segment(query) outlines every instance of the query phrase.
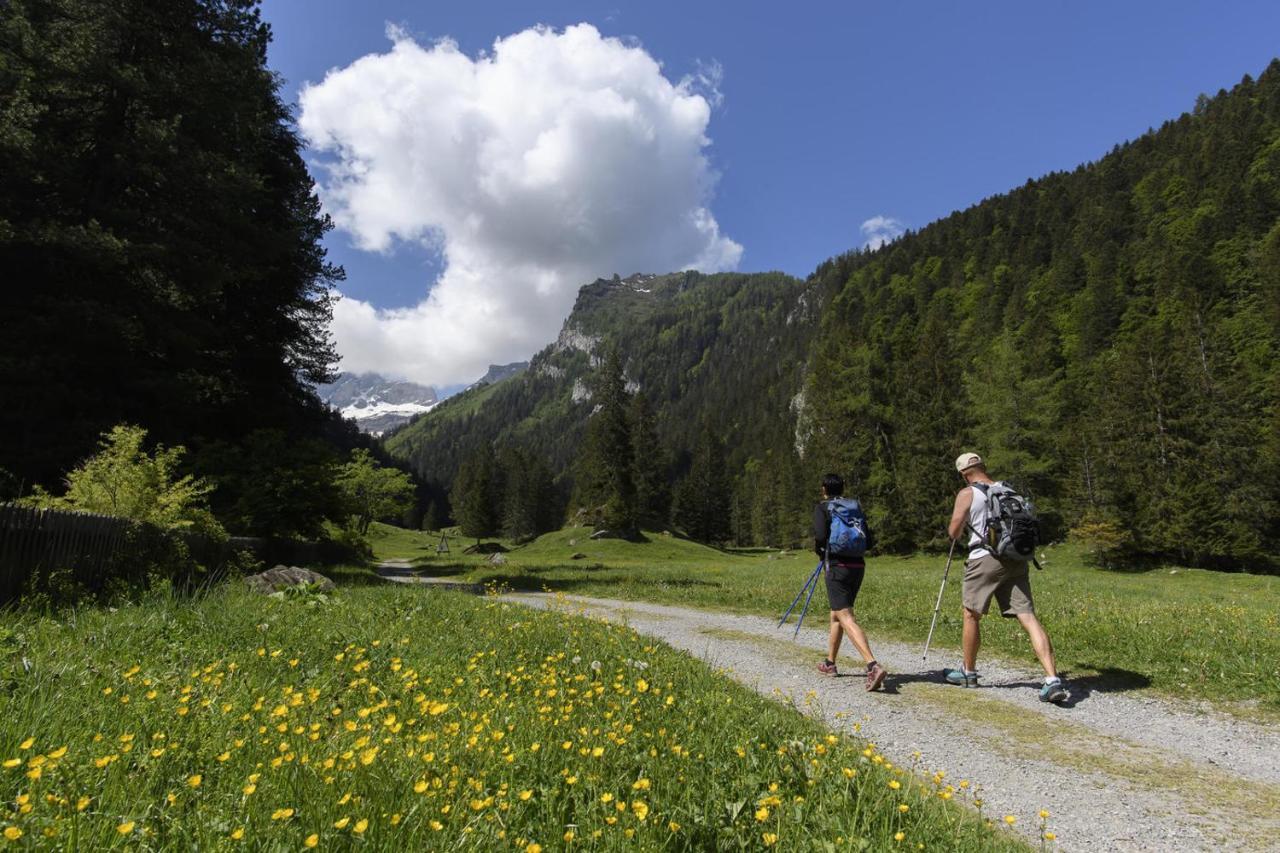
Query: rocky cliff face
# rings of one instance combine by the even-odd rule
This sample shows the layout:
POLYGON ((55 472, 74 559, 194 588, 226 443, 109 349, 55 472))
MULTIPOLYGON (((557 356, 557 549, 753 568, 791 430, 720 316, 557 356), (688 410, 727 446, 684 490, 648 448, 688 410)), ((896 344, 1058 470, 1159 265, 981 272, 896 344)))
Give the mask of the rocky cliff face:
POLYGON ((476 382, 469 386, 467 390, 485 385, 495 384, 523 372, 530 365, 526 360, 503 365, 490 365, 488 370, 484 376, 476 382))

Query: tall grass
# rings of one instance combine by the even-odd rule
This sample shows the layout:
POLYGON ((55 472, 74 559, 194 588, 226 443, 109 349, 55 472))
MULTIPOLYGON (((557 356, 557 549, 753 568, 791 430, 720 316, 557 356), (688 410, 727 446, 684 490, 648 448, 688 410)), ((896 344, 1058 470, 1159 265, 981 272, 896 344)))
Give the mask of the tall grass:
POLYGON ((0 702, 0 829, 11 846, 193 848, 468 849, 735 849, 776 845, 783 849, 939 847, 956 850, 1015 848, 1020 843, 955 804, 972 790, 958 781, 912 775, 855 738, 834 736, 789 708, 764 700, 684 655, 646 641, 624 628, 554 612, 537 612, 504 602, 399 587, 344 589, 329 598, 310 594, 271 600, 231 587, 194 602, 157 601, 50 617, 10 613, 3 636, 0 702))

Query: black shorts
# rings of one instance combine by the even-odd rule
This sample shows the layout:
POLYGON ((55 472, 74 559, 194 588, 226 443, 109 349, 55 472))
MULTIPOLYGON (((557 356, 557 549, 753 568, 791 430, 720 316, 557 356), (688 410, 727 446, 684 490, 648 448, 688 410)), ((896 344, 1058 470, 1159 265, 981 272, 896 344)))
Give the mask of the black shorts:
POLYGON ((836 611, 853 607, 865 573, 865 566, 860 567, 848 566, 832 563, 828 567, 825 573, 826 588, 831 610, 836 611))

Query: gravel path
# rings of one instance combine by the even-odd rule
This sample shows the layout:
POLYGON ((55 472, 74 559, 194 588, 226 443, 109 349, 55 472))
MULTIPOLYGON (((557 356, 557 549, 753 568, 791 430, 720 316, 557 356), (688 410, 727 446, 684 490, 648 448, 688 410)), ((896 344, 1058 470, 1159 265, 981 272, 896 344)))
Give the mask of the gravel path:
POLYGON ((1030 668, 980 661, 983 689, 967 690, 942 683, 941 668, 957 660, 956 650, 938 649, 924 665, 919 647, 871 640, 878 658, 890 671, 884 692, 867 694, 846 642, 841 659, 857 677, 823 678, 814 669, 825 645, 825 611, 792 640, 793 627, 779 629, 773 620, 651 604, 558 595, 516 594, 509 598, 537 607, 560 607, 620 622, 696 656, 762 694, 787 701, 838 731, 856 731, 904 767, 919 753, 918 766, 979 785, 986 814, 1018 816, 1018 827, 1038 841, 1039 810, 1050 811, 1049 827, 1062 850, 1280 850, 1280 730, 1199 709, 1180 707, 1136 693, 1113 692, 1081 682, 1067 707, 1047 706, 1037 700, 1038 679, 1030 668))

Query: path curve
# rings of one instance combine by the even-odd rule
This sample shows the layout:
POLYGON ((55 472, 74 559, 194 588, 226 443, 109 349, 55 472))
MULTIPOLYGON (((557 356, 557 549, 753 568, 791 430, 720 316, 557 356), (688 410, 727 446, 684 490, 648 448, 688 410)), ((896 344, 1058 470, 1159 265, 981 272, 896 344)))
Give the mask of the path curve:
MULTIPOLYGON (((920 648, 871 639, 878 658, 890 671, 885 692, 866 694, 861 677, 824 678, 814 671, 825 645, 825 624, 807 625, 793 641, 793 626, 778 628, 775 620, 638 602, 519 592, 506 597, 530 606, 561 608, 614 621, 686 651, 764 695, 788 701, 838 731, 857 731, 898 764, 945 771, 951 781, 967 779, 980 787, 985 813, 993 816, 1016 815, 1019 828, 1038 843, 1039 810, 1050 811, 1049 825, 1061 850, 1280 850, 1280 730, 1215 713, 1186 709, 1140 694, 1080 689, 1067 708, 1038 702, 1038 680, 1029 668, 984 662, 981 668, 984 689, 967 690, 942 683, 940 669, 955 660, 955 650, 938 649, 922 664, 920 648)), ((843 654, 840 662, 861 673, 843 654)))

